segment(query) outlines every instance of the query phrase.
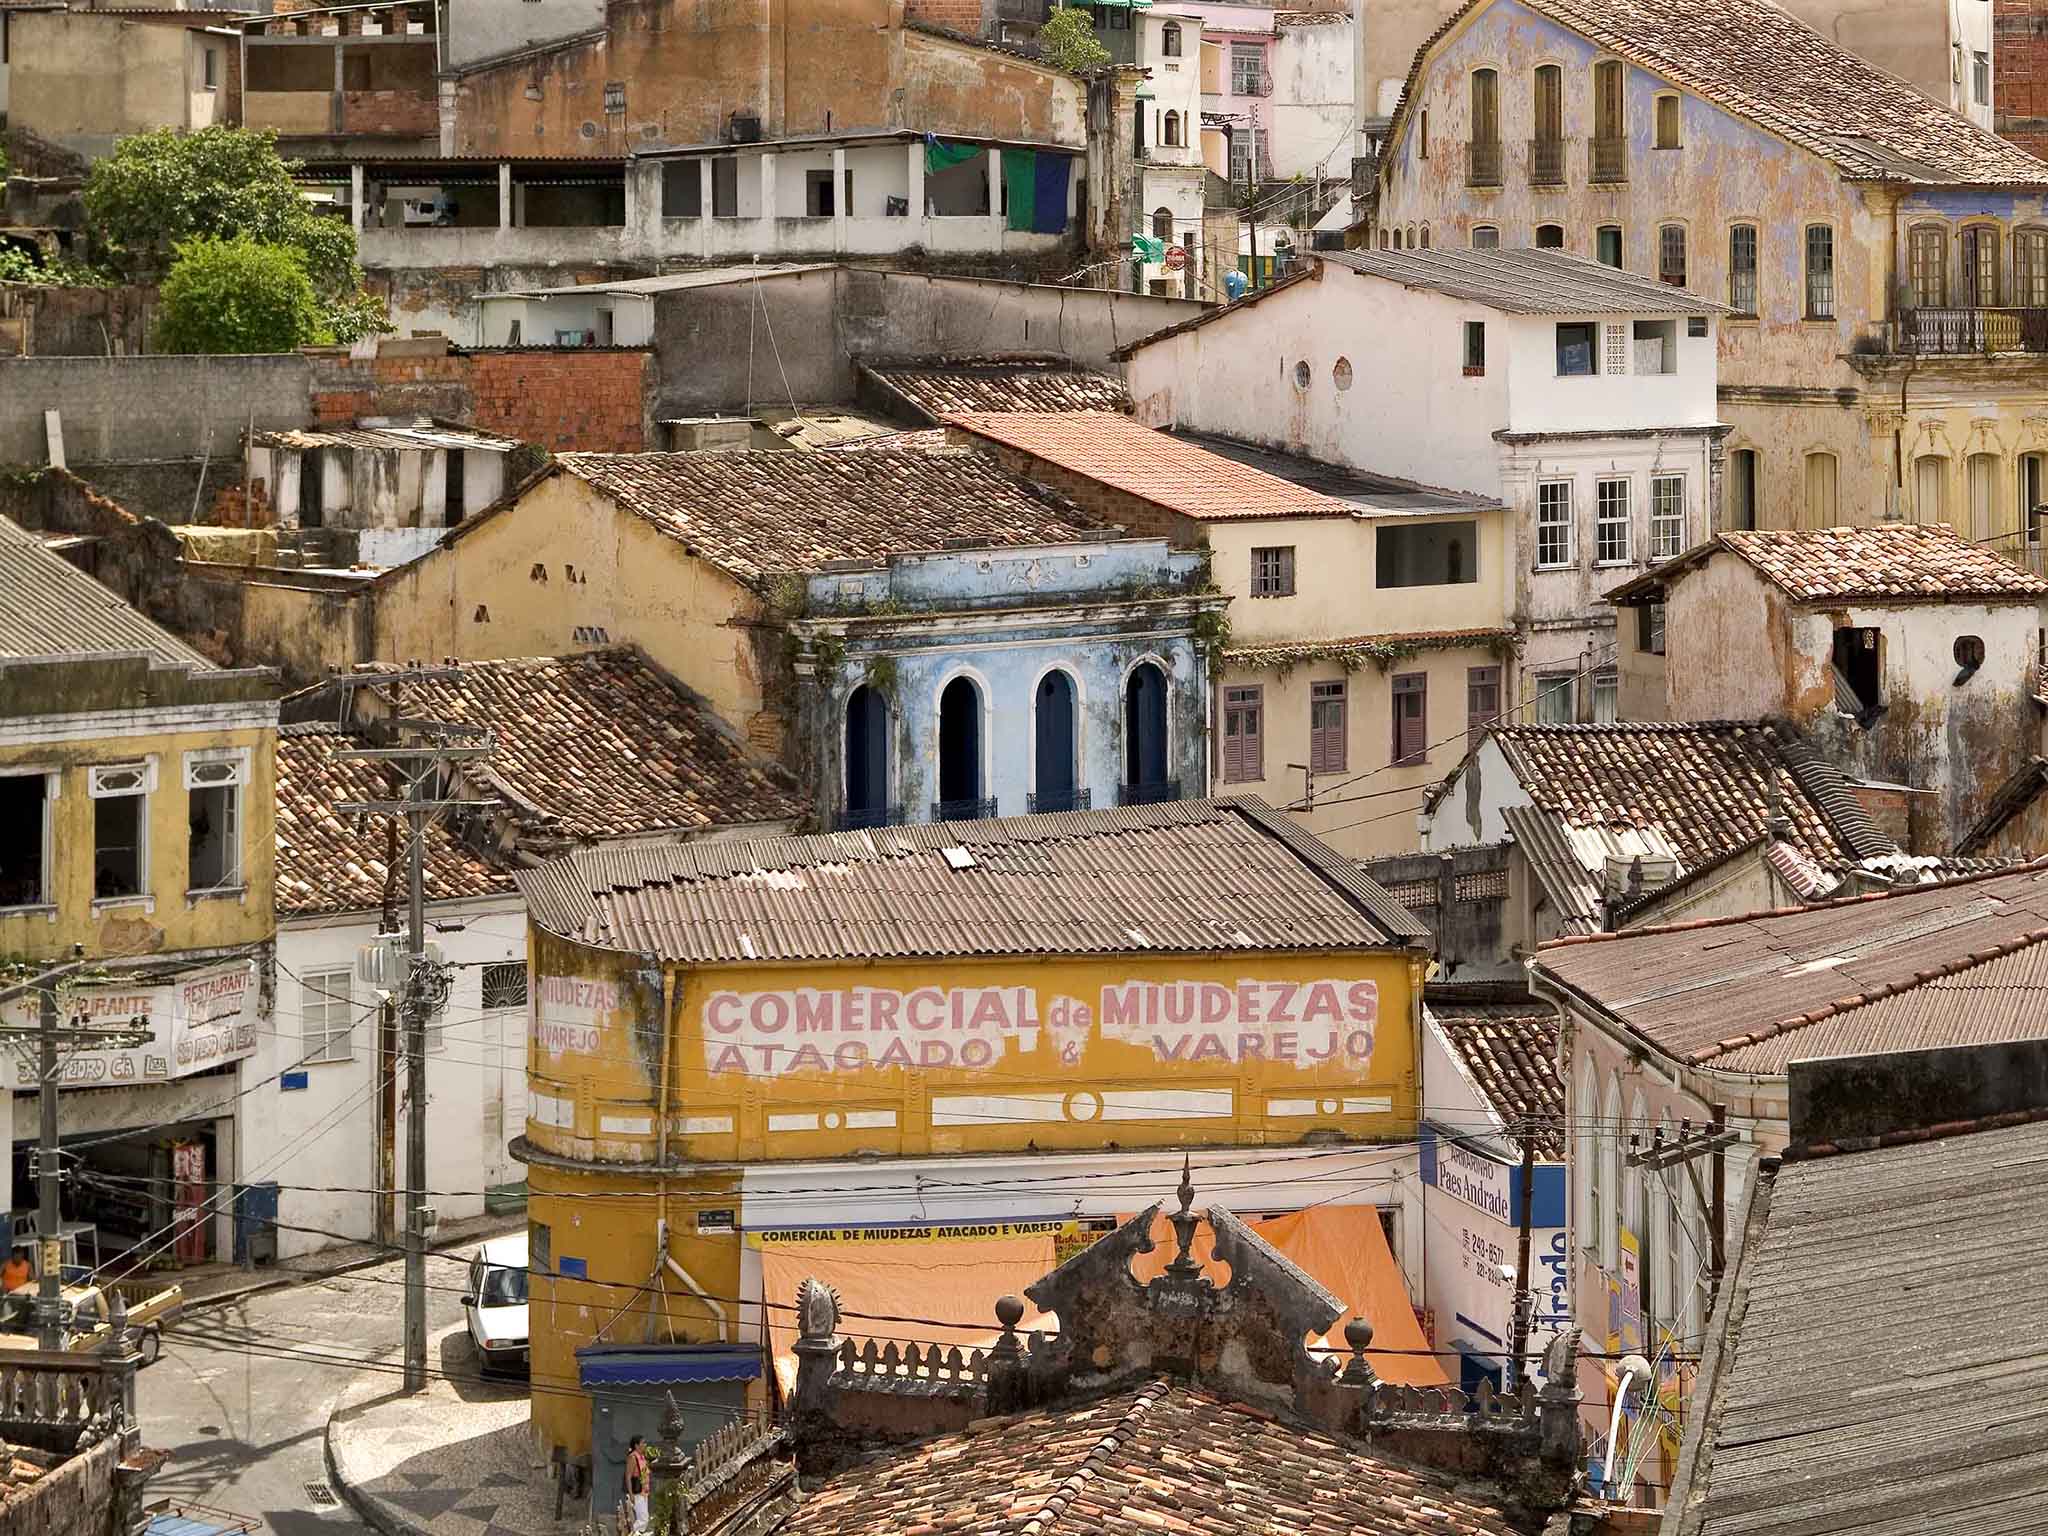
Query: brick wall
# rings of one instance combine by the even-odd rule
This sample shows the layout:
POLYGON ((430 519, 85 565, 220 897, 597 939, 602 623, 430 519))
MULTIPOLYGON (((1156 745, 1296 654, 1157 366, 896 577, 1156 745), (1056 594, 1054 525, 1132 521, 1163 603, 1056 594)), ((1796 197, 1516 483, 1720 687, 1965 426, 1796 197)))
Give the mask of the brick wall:
POLYGON ((984 17, 980 0, 905 0, 904 15, 906 20, 923 22, 969 36, 982 36, 984 17))
POLYGON ((1999 133, 2036 155, 2048 156, 2048 0, 1994 0, 1994 100, 1999 133))
POLYGON ((412 90, 349 90, 342 95, 342 128, 345 133, 388 136, 425 137, 439 135, 438 103, 434 98, 412 90))
POLYGON ((318 425, 339 425, 374 416, 428 415, 528 442, 550 451, 644 452, 649 446, 648 409, 654 385, 653 354, 647 350, 613 349, 448 352, 417 342, 385 343, 374 360, 360 360, 338 351, 313 353, 312 407, 318 425))
POLYGON ((480 352, 466 355, 474 399, 473 425, 556 451, 634 452, 648 450, 647 409, 656 382, 652 351, 608 350, 583 351, 480 352))

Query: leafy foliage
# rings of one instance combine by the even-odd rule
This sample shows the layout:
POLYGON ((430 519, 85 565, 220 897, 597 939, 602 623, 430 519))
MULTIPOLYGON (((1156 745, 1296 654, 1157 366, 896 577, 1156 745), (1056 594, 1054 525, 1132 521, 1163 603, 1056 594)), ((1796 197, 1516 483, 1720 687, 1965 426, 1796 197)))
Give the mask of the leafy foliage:
POLYGON ((1041 56, 1055 67, 1079 74, 1087 74, 1109 63, 1112 56, 1095 35, 1089 13, 1080 7, 1056 6, 1038 31, 1037 40, 1041 56))
POLYGON ((96 235, 122 270, 143 278, 163 275, 181 244, 199 236, 285 247, 298 251, 302 270, 323 296, 338 297, 360 289, 354 230, 344 221, 310 211, 290 173, 296 167, 279 156, 271 132, 214 126, 187 135, 163 129, 122 139, 112 155, 93 164, 82 196, 96 235))
POLYGON ((229 240, 198 236, 179 245, 161 293, 157 342, 164 351, 178 353, 280 353, 330 338, 317 294, 296 250, 243 237, 229 240))

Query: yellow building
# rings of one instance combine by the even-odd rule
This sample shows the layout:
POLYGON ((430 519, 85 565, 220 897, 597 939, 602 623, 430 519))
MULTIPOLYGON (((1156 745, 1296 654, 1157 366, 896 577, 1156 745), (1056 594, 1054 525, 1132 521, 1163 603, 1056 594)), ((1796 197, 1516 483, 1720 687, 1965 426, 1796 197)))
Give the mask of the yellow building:
POLYGON ((972 1340, 928 1324, 987 1317, 993 1298, 1049 1269, 1062 1244, 1142 1206, 1187 1150, 1242 1210, 1271 1214, 1311 1207, 1365 1209, 1383 1280, 1400 1287, 1393 1248, 1420 1256, 1419 1210, 1400 1205, 1398 1164, 1416 1135, 1423 929, 1352 864, 1258 801, 1209 801, 734 844, 582 853, 525 875, 534 980, 527 1133, 514 1148, 530 1170, 533 1417, 543 1449, 610 1463, 630 1425, 562 1388, 588 1380, 591 1346, 674 1340, 749 1346, 773 1364, 786 1354, 792 1264, 833 1280, 857 1316, 879 1265, 920 1301, 919 1318, 868 1332, 972 1340))
MULTIPOLYGON (((28 962, 84 962, 70 1006, 89 1017, 146 1018, 156 1037, 146 1046, 75 1052, 65 1061, 64 1133, 148 1129, 148 1138, 101 1144, 90 1156, 101 1167, 147 1171, 152 1147, 183 1147, 184 1168, 208 1179, 235 1175, 233 1075, 264 1023, 273 935, 275 677, 267 671, 222 671, 7 520, 0 519, 0 853, 0 956, 28 962)), ((150 1198, 139 1196, 118 1210, 85 1211, 109 1245, 157 1226, 150 1198)), ((0 1142, 35 1135, 34 1093, 0 1092, 0 1142)), ((33 994, 3 1004, 10 1023, 33 1022, 40 1002, 33 994)), ((12 1156, 0 1157, 0 1211, 13 1207, 12 1156)), ((34 1070, 16 1063, 12 1088, 34 1088, 34 1070)), ((213 1235, 224 1243, 229 1226, 224 1216, 213 1235)))

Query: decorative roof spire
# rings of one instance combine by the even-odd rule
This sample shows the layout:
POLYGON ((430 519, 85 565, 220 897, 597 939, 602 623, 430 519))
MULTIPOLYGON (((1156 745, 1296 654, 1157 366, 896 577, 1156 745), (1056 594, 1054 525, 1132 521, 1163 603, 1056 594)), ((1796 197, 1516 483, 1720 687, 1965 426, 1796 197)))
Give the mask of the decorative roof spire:
POLYGON ((1176 1233, 1177 1253, 1165 1272, 1178 1278, 1192 1278, 1200 1275, 1202 1266, 1192 1258, 1191 1248, 1199 1219, 1193 1214, 1192 1207, 1195 1193, 1191 1177, 1191 1155, 1184 1154, 1183 1176, 1177 1191, 1180 1209, 1168 1218, 1176 1233))

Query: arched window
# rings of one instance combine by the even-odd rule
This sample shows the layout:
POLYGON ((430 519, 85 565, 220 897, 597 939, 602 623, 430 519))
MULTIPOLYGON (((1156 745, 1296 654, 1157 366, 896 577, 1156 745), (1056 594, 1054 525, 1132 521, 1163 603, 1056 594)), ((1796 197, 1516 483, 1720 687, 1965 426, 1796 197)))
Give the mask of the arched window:
POLYGON ((1497 226, 1487 225, 1473 226, 1471 233, 1471 247, 1476 250, 1498 250, 1500 246, 1500 232, 1497 226))
POLYGON ((1429 224, 1423 223, 1419 229, 1420 245, 1422 249, 1429 249, 1431 245, 1431 233, 1429 224))
POLYGON ((1182 30, 1178 22, 1168 21, 1163 25, 1161 33, 1161 47, 1162 57, 1182 57, 1182 30))
POLYGON ((1397 228, 1392 233, 1393 249, 1399 251, 1403 249, 1403 232, 1397 228))
POLYGON ((1177 111, 1169 110, 1163 116, 1161 144, 1165 147, 1178 147, 1182 144, 1181 133, 1181 117, 1177 111))
POLYGON ((1577 1169, 1580 1182, 1579 1226, 1577 1241, 1578 1248, 1597 1248, 1603 1226, 1605 1186, 1602 1176, 1598 1119, 1599 1105, 1597 1079, 1592 1057, 1588 1055, 1580 1059, 1577 1085, 1575 1134, 1577 1146, 1577 1169))
POLYGON ((1533 185, 1561 185, 1565 179, 1562 91, 1562 71, 1558 65, 1543 65, 1535 69, 1533 87, 1534 124, 1530 177, 1533 185))
POLYGON ((967 820, 993 814, 993 806, 986 801, 983 773, 982 702, 979 689, 967 677, 957 677, 946 686, 939 701, 939 752, 938 797, 933 809, 933 820, 967 820))
MULTIPOLYGON (((1624 1221, 1636 1240, 1639 1284, 1645 1316, 1654 1315, 1658 1302, 1657 1279, 1661 1272, 1656 1240, 1657 1228, 1654 1194, 1655 1174, 1639 1165, 1628 1170, 1629 1197, 1624 1221)), ((1619 1137, 1621 1151, 1626 1154, 1634 1137, 1637 1149, 1647 1150, 1651 1131, 1643 1098, 1638 1093, 1631 1102, 1627 1121, 1619 1137)))
POLYGON ((1969 537, 1974 541, 1983 542, 2010 530, 2003 525, 1998 504, 1998 489, 2002 481, 1999 456, 1988 453, 1970 455, 1967 463, 1970 527, 1969 537))
POLYGON ((1618 1231, 1623 1191, 1621 1155, 1623 1107, 1618 1073, 1609 1075, 1598 1138, 1603 1180, 1609 1192, 1609 1206, 1603 1213, 1603 1224, 1598 1236, 1598 1254, 1601 1265, 1612 1273, 1618 1264, 1618 1231))
POLYGON ((2048 230, 2037 228, 2023 228, 2016 231, 2013 238, 2013 302, 2016 306, 2035 308, 2048 307, 2048 230))
POLYGON ((1029 808, 1034 812, 1062 811, 1086 808, 1086 793, 1077 793, 1075 694, 1073 682, 1066 672, 1054 669, 1039 680, 1034 701, 1034 791, 1029 808))
POLYGON ((1909 232, 1909 282, 1915 308, 1945 307, 1948 303, 1948 241, 1946 228, 1937 224, 1915 225, 1909 232))
POLYGON ((1163 206, 1154 210, 1151 217, 1153 238, 1166 241, 1172 241, 1174 219, 1171 210, 1163 206))
POLYGON ((1988 308, 1999 304, 2001 231, 1998 226, 1990 224, 1973 224, 1962 230, 1959 241, 1963 303, 1974 308, 1988 308))
POLYGON ((849 697, 846 711, 844 767, 846 788, 844 824, 848 829, 889 825, 889 714, 887 702, 878 690, 863 683, 849 697))
POLYGON ((1537 226, 1535 233, 1535 241, 1537 249, 1562 249, 1565 243, 1563 226, 1555 224, 1545 224, 1537 226))
POLYGON ((1125 782, 1123 800, 1125 804, 1147 804, 1179 799, 1179 785, 1168 777, 1167 688, 1165 676, 1157 665, 1145 661, 1132 669, 1126 682, 1124 704, 1125 726, 1124 757, 1125 782))
POLYGON ((1499 127, 1497 71, 1487 68, 1474 71, 1470 77, 1470 105, 1466 185, 1478 187, 1498 187, 1502 181, 1502 158, 1499 127))

